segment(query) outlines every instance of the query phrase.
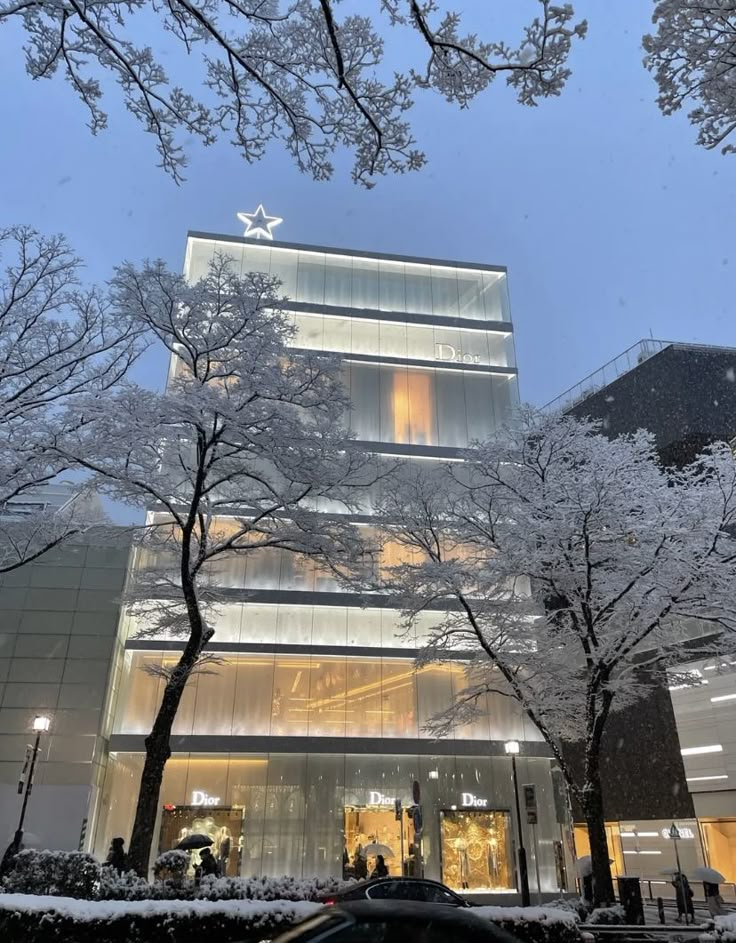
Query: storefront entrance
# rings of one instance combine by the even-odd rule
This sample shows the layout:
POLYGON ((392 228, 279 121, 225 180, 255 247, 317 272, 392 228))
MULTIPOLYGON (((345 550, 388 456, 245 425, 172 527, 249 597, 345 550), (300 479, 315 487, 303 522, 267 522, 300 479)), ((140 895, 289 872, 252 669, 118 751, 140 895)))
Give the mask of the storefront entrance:
POLYGON ((441 829, 442 881, 456 891, 515 891, 510 813, 505 811, 483 811, 445 810, 440 813, 441 829))
MULTIPOLYGON (((164 807, 160 834, 159 853, 174 849, 187 835, 202 834, 212 839, 211 852, 217 860, 221 876, 234 876, 239 875, 243 848, 243 809, 235 807, 206 807, 189 805, 164 807)), ((199 851, 191 851, 190 856, 190 877, 199 862, 200 856, 199 851)))
POLYGON ((365 878, 371 875, 378 855, 382 853, 390 875, 412 874, 414 867, 413 825, 404 811, 401 822, 397 821, 393 806, 370 805, 362 806, 345 806, 344 817, 345 847, 343 857, 343 873, 345 877, 365 878))

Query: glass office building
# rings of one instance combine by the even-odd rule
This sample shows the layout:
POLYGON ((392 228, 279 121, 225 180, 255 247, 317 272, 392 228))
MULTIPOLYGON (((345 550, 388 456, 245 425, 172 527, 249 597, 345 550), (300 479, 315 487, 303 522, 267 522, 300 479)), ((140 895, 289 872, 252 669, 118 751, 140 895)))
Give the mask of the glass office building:
MULTIPOLYGON (((518 884, 514 856, 519 838, 510 758, 505 755, 504 741, 521 741, 517 785, 536 785, 538 824, 521 823, 530 861, 530 886, 550 895, 572 886, 565 795, 544 744, 510 699, 489 694, 478 718, 443 741, 432 740, 424 726, 431 716, 449 705, 466 680, 463 663, 415 669, 414 658, 430 623, 419 623, 410 637, 400 632, 399 613, 378 596, 374 607, 340 587, 329 574, 289 553, 270 550, 221 563, 216 578, 229 589, 210 648, 222 658, 214 674, 200 673, 187 686, 174 731, 172 758, 166 767, 154 853, 172 848, 187 831, 208 831, 225 874, 351 875, 373 862, 366 848, 377 842, 391 849, 387 862, 393 874, 411 867, 416 838, 412 820, 395 812, 396 800, 410 807, 414 781, 420 784, 424 825, 420 842, 425 874, 460 889, 513 894, 518 884)), ((186 274, 192 281, 203 274, 216 251, 231 257, 238 272, 263 271, 279 277, 296 329, 294 347, 338 352, 352 401, 349 424, 368 451, 422 461, 452 458, 458 449, 493 432, 517 401, 517 374, 504 268, 399 257, 193 233, 187 241, 186 274)), ((129 836, 143 755, 142 748, 160 698, 162 681, 149 670, 176 659, 174 642, 136 639, 136 626, 123 619, 124 653, 114 687, 110 755, 93 847, 101 853, 113 835, 129 836)))

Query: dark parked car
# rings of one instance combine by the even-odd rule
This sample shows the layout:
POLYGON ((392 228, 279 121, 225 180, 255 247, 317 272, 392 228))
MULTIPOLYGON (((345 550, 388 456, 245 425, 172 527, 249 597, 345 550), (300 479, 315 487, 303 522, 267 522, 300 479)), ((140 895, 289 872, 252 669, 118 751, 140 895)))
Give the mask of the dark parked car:
POLYGON ((397 876, 377 879, 360 883, 344 891, 321 898, 322 903, 330 904, 361 900, 381 900, 385 899, 415 901, 448 905, 454 907, 469 907, 468 901, 439 882, 421 878, 410 878, 397 876))
POLYGON ((468 910, 414 901, 375 901, 366 900, 341 903, 324 909, 276 938, 272 943, 371 943, 519 943, 515 937, 468 910))

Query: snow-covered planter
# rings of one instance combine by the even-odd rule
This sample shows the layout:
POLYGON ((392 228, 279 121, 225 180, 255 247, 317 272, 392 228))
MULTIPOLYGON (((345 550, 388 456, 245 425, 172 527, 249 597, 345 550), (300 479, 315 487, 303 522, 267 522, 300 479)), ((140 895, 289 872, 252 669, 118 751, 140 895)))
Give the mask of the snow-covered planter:
POLYGON ((13 894, 0 894, 0 933, 6 940, 21 940, 25 943, 170 943, 190 943, 194 940, 215 939, 220 943, 237 940, 241 943, 256 943, 317 911, 321 905, 309 902, 261 901, 84 901, 68 898, 13 894))
POLYGON ((626 923, 625 911, 621 905, 619 904, 609 907, 604 907, 593 909, 585 923, 596 925, 622 925, 626 923))
POLYGON ((718 943, 736 943, 736 913, 730 913, 723 916, 716 916, 714 919, 714 926, 712 932, 718 943))
POLYGON ((578 917, 573 911, 546 907, 516 907, 483 906, 473 909, 473 913, 488 919, 496 925, 508 931, 524 943, 580 943, 581 935, 578 917))
POLYGON ((103 877, 100 882, 97 899, 104 900, 209 900, 316 901, 323 897, 348 888, 353 882, 346 882, 336 878, 253 877, 241 878, 205 876, 198 887, 192 879, 177 881, 169 879, 155 881, 151 884, 131 873, 122 875, 110 874, 108 869, 103 869, 103 877))
POLYGON ((90 855, 79 852, 55 851, 37 851, 28 849, 20 852, 15 858, 13 867, 2 882, 2 890, 11 893, 46 895, 88 899, 95 896, 100 879, 101 869, 99 862, 90 855))
MULTIPOLYGON (((164 894, 153 894, 154 889, 160 886, 159 884, 152 885, 146 880, 132 871, 121 874, 114 869, 102 866, 100 879, 95 896, 96 900, 145 900, 159 897, 164 898, 164 894)), ((165 895, 167 899, 179 896, 174 893, 165 895)))
POLYGON ((217 878, 210 876, 203 878, 197 894, 198 898, 210 900, 253 900, 316 901, 322 897, 347 889, 356 882, 329 877, 296 878, 292 876, 239 878, 217 878))

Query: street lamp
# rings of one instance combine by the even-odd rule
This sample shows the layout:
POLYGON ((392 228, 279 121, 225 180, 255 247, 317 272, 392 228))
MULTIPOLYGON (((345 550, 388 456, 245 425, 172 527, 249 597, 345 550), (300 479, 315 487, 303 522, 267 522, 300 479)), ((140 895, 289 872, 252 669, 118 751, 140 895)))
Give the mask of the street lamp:
POLYGON ((516 757, 520 751, 520 743, 514 739, 503 744, 506 754, 511 756, 512 764, 512 776, 513 780, 519 840, 518 849, 518 859, 519 877, 522 902, 522 906, 530 906, 530 897, 527 860, 523 837, 523 829, 521 816, 516 763, 516 757))
POLYGON ((26 750, 25 760, 18 784, 18 795, 24 795, 18 825, 13 839, 6 850, 0 865, 0 877, 4 874, 11 859, 20 851, 23 835, 23 827, 29 799, 32 790, 36 764, 39 751, 41 734, 50 731, 51 719, 45 715, 37 715, 32 722, 32 729, 36 735, 33 746, 29 745, 26 750))

